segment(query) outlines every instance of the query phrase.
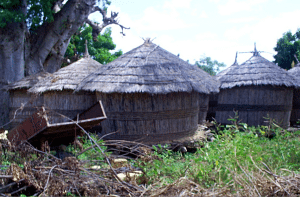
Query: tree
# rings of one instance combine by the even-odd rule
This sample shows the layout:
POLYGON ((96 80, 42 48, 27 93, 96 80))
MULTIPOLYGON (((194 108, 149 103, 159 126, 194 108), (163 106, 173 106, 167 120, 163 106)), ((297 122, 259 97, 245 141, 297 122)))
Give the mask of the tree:
POLYGON ((283 34, 282 38, 278 39, 276 46, 274 49, 278 53, 274 56, 275 60, 275 63, 278 63, 278 67, 279 66, 285 69, 290 69, 292 66, 293 61, 295 63, 297 62, 294 56, 295 54, 298 58, 299 60, 300 56, 300 29, 298 29, 296 33, 294 35, 289 31, 283 34))
POLYGON ((93 40, 92 31, 92 27, 90 26, 85 25, 81 27, 80 27, 76 33, 71 37, 70 43, 65 54, 63 66, 67 65, 78 60, 79 59, 84 55, 85 51, 85 40, 87 40, 87 44, 89 53, 91 57, 102 64, 105 64, 112 61, 124 53, 120 50, 112 54, 109 50, 114 50, 116 46, 113 42, 111 35, 111 29, 109 28, 106 29, 102 35, 101 33, 97 36, 97 40, 93 40))
POLYGON ((6 81, 10 82, 24 78, 24 70, 26 75, 34 74, 43 70, 50 72, 55 72, 60 66, 68 46, 71 37, 84 23, 88 23, 92 28, 93 39, 96 40, 99 33, 107 26, 113 24, 119 25, 123 31, 125 27, 119 24, 117 19, 118 13, 112 12, 110 17, 107 14, 107 6, 111 3, 107 0, 67 0, 64 5, 62 0, 7 0, 0 2, 0 45, 2 53, 0 55, 2 69, 6 72, 5 76, 9 77, 6 81), (89 20, 88 17, 93 12, 99 12, 103 15, 102 24, 97 24, 89 20), (102 2, 101 6, 98 5, 102 2))
POLYGON ((200 59, 200 60, 195 62, 195 63, 197 66, 211 75, 215 75, 220 71, 220 67, 225 67, 227 66, 223 63, 218 62, 217 60, 213 60, 209 57, 206 57, 204 54, 200 59))
MULTIPOLYGON (((3 86, 7 84, 21 79, 26 75, 31 75, 44 70, 52 73, 59 69, 62 62, 71 37, 84 23, 88 23, 92 28, 93 39, 97 39, 98 34, 106 27, 113 24, 120 26, 123 34, 123 29, 127 29, 119 23, 117 17, 119 13, 111 12, 110 17, 107 13, 107 7, 111 2, 108 0, 1 0, 0 5, 0 95, 0 111, 0 119, 7 116, 8 100, 8 94, 2 91, 3 86), (102 16, 102 24, 97 24, 89 20, 88 17, 93 12, 100 12, 102 16)), ((0 126, 4 122, 0 120, 0 126)))

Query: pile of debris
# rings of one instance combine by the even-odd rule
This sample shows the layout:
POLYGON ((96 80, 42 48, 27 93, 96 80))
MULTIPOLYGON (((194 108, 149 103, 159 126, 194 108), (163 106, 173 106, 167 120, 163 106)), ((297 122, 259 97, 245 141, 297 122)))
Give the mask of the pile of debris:
MULTIPOLYGON (((1 159, 0 166, 0 195, 5 196, 18 195, 22 194, 34 196, 62 196, 70 194, 82 196, 124 195, 130 195, 135 196, 141 194, 144 190, 141 184, 145 183, 144 173, 139 169, 135 168, 128 163, 126 159, 110 158, 101 150, 105 159, 102 161, 98 161, 98 166, 92 161, 86 161, 80 160, 74 156, 61 159, 56 157, 48 152, 44 152, 33 147, 32 145, 25 141, 17 146, 5 146, 1 145, 3 149, 0 155, 1 159), (10 161, 4 162, 1 161, 10 161)), ((95 144, 95 147, 101 149, 99 145, 95 144)), ((6 141, 8 140, 2 139, 1 142, 6 141)), ((88 149, 81 152, 87 151, 88 149)))

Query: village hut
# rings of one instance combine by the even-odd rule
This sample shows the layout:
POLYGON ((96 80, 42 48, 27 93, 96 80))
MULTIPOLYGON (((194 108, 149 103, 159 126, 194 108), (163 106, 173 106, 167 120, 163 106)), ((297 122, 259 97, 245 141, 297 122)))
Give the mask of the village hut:
MULTIPOLYGON (((209 100, 209 106, 207 114, 207 118, 205 118, 209 121, 214 121, 216 117, 216 112, 218 104, 218 95, 220 94, 213 93, 211 95, 210 93, 209 100)), ((237 56, 238 52, 236 52, 235 62, 234 62, 232 66, 226 69, 225 69, 219 73, 219 75, 223 75, 224 73, 228 72, 229 68, 231 68, 235 66, 238 66, 237 60, 237 56)), ((216 79, 214 80, 218 80, 217 76, 212 76, 216 79)))
POLYGON ((146 39, 142 45, 124 54, 112 62, 102 67, 82 81, 78 87, 77 91, 96 91, 97 99, 102 101, 108 119, 102 123, 102 135, 109 134, 106 138, 134 140, 140 140, 146 142, 157 141, 165 141, 175 139, 192 134, 197 130, 197 124, 205 120, 208 104, 208 95, 212 92, 218 93, 220 84, 204 71, 195 66, 190 65, 185 61, 158 46, 150 41, 150 39, 146 39), (205 116, 198 115, 205 110, 205 116))
POLYGON ((218 105, 216 115, 216 119, 219 123, 226 124, 230 124, 229 118, 235 118, 235 112, 238 112, 238 120, 249 125, 266 125, 271 119, 271 121, 275 120, 276 123, 283 127, 289 126, 290 117, 292 106, 293 88, 298 86, 294 78, 289 75, 288 72, 269 61, 261 56, 255 47, 252 57, 241 65, 234 65, 230 67, 225 71, 218 74, 217 77, 221 84, 220 88, 220 92, 218 96, 218 105))
MULTIPOLYGON (((298 124, 300 124, 296 122, 298 122, 300 118, 300 90, 299 88, 295 88, 293 91, 293 104, 290 121, 292 125, 298 124)), ((296 79, 298 84, 300 85, 300 64, 298 58, 295 56, 297 63, 293 68, 288 71, 289 74, 293 75, 296 79)))
POLYGON ((103 65, 98 62, 90 58, 87 51, 83 58, 67 66, 60 69, 56 72, 52 74, 36 84, 28 90, 29 92, 41 95, 44 97, 44 105, 48 113, 48 120, 50 124, 59 123, 69 121, 77 116, 77 114, 81 113, 88 109, 94 104, 96 104, 97 100, 95 93, 85 92, 77 92, 75 95, 74 92, 78 85, 85 77, 99 69, 103 65))
POLYGON ((44 101, 42 97, 37 97, 34 95, 27 92, 27 90, 33 86, 41 80, 50 75, 49 73, 45 72, 42 72, 26 77, 18 81, 8 85, 6 88, 9 92, 10 97, 9 106, 9 118, 11 122, 9 125, 9 129, 11 129, 18 125, 31 115, 37 110, 36 107, 38 107, 42 106, 44 101))

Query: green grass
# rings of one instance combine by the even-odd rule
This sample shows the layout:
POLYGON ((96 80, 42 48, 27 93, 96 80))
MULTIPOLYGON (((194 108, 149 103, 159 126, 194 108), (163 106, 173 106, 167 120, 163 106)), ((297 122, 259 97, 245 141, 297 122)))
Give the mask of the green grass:
POLYGON ((208 143, 202 148, 198 149, 196 153, 188 153, 183 155, 178 152, 174 152, 167 150, 159 150, 155 151, 153 156, 157 158, 152 161, 147 163, 139 159, 134 165, 141 166, 148 176, 150 183, 154 183, 158 181, 166 183, 171 183, 181 177, 185 176, 205 187, 211 187, 216 183, 220 185, 229 183, 233 179, 233 175, 242 174, 244 169, 248 172, 256 172, 260 169, 266 169, 262 162, 263 162, 276 174, 282 168, 298 172, 300 171, 300 143, 299 139, 300 135, 300 131, 293 132, 288 132, 280 128, 258 127, 252 127, 248 128, 246 124, 242 124, 242 129, 233 125, 225 127, 223 131, 218 130, 219 135, 214 135, 216 139, 212 142, 208 143), (277 133, 275 138, 271 139, 264 136, 271 132, 277 133))

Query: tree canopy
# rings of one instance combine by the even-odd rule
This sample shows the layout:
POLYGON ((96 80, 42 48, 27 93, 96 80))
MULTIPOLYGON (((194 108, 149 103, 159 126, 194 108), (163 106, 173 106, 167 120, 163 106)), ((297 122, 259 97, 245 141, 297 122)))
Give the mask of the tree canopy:
POLYGON ((219 72, 221 67, 225 67, 227 66, 223 63, 221 63, 216 60, 212 60, 211 57, 206 57, 204 54, 200 59, 200 60, 195 62, 195 63, 197 66, 211 75, 215 75, 219 72))
POLYGON ((78 60, 78 59, 84 55, 85 49, 85 40, 87 40, 87 44, 89 53, 91 57, 100 63, 103 64, 109 63, 124 53, 120 50, 114 53, 109 52, 114 49, 117 47, 116 46, 113 42, 111 35, 111 29, 107 28, 104 32, 98 35, 96 40, 93 39, 92 31, 92 27, 87 25, 83 25, 85 26, 80 27, 76 33, 71 37, 70 43, 66 51, 64 65, 66 65, 66 62, 71 63, 78 60))
POLYGON ((299 60, 300 56, 300 30, 299 28, 295 34, 290 33, 292 32, 290 31, 289 31, 283 34, 283 36, 279 39, 278 40, 275 48, 274 49, 277 53, 274 57, 275 59, 275 63, 278 63, 278 67, 279 66, 285 69, 290 69, 292 66, 293 61, 295 63, 297 62, 294 56, 295 54, 298 58, 299 60))

